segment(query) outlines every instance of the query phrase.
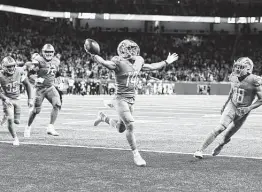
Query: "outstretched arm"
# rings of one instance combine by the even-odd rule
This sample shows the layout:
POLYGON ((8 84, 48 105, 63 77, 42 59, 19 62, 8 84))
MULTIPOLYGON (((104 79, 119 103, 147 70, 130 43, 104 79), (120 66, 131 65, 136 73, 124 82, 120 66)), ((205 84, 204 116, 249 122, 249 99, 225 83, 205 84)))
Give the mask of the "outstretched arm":
POLYGON ((163 68, 163 67, 172 63, 177 60, 178 60, 178 55, 175 53, 174 52, 171 56, 170 52, 166 60, 160 62, 149 64, 144 64, 142 70, 144 71, 148 71, 157 70, 163 68))
POLYGON ((116 68, 116 64, 112 61, 108 60, 104 60, 103 58, 98 55, 94 55, 90 57, 94 59, 93 60, 100 64, 101 64, 105 67, 111 70, 115 70, 116 68))

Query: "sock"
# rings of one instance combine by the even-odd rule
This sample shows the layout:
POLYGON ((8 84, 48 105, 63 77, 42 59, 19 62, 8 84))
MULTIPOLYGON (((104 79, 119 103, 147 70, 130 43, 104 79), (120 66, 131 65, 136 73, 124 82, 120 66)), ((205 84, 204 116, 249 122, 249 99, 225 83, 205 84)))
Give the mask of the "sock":
POLYGON ((205 140, 203 144, 202 145, 199 150, 202 151, 206 149, 215 139, 217 136, 218 135, 213 132, 211 132, 205 140))
POLYGON ((139 155, 139 151, 136 149, 134 150, 132 150, 133 155, 135 156, 139 155))

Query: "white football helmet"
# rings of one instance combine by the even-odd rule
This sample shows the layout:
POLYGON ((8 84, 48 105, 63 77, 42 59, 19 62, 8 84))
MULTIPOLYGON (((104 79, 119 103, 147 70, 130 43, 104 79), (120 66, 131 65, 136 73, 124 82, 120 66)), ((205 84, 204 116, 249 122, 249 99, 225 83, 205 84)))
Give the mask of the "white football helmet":
POLYGON ((42 49, 42 54, 44 58, 48 61, 52 60, 54 56, 55 52, 55 51, 54 47, 50 44, 45 44, 42 49))
POLYGON ((248 73, 252 74, 251 73, 253 72, 253 68, 254 66, 253 62, 250 58, 246 57, 242 57, 240 58, 236 61, 234 62, 232 71, 234 74, 235 75, 239 77, 247 74, 248 73))
POLYGON ((139 47, 134 41, 126 39, 126 40, 121 41, 118 46, 117 48, 117 52, 119 56, 123 58, 128 59, 132 57, 140 54, 140 49, 139 47))
POLYGON ((4 58, 1 63, 3 71, 6 73, 11 75, 14 74, 16 65, 16 61, 10 56, 8 56, 4 58))

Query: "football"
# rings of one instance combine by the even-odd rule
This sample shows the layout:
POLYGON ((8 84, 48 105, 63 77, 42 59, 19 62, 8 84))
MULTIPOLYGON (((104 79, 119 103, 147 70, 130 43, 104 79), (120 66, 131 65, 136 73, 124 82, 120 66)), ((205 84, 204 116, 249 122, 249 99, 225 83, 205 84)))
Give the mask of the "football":
POLYGON ((100 47, 99 45, 95 40, 91 39, 86 39, 84 44, 84 48, 86 51, 91 53, 92 54, 100 54, 100 47))

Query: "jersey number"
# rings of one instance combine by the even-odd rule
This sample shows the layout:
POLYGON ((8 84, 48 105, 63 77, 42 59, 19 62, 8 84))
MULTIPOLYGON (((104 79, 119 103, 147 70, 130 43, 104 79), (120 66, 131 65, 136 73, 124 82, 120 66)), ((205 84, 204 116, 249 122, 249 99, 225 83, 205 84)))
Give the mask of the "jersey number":
POLYGON ((130 72, 129 71, 128 76, 126 84, 126 88, 127 87, 131 84, 136 85, 137 81, 137 78, 138 72, 130 72))
POLYGON ((16 81, 12 83, 8 83, 6 86, 6 92, 9 93, 14 93, 18 91, 19 89, 18 82, 16 81))
POLYGON ((56 70, 54 65, 50 65, 48 69, 47 74, 54 75, 55 75, 55 72, 56 70))
POLYGON ((236 103, 242 103, 244 99, 244 89, 238 88, 234 88, 234 92, 233 97, 234 100, 238 102, 236 103))

